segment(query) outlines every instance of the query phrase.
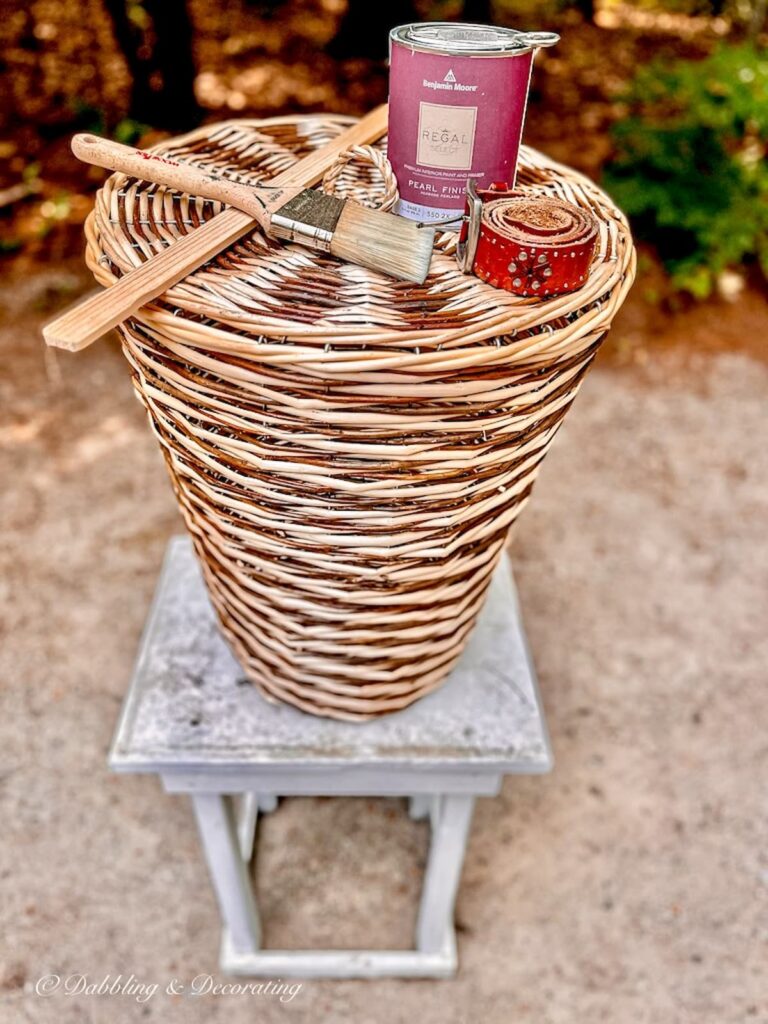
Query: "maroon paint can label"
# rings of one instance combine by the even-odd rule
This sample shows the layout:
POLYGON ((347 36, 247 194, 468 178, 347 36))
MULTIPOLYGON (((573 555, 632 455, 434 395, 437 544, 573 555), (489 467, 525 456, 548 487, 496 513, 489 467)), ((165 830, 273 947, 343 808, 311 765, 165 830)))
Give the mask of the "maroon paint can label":
POLYGON ((496 182, 514 183, 534 52, 538 47, 556 44, 558 36, 552 33, 532 33, 491 26, 435 22, 399 26, 390 32, 390 73, 388 155, 397 179, 400 195, 398 214, 425 222, 446 220, 463 215, 467 178, 474 178, 482 189, 496 182))

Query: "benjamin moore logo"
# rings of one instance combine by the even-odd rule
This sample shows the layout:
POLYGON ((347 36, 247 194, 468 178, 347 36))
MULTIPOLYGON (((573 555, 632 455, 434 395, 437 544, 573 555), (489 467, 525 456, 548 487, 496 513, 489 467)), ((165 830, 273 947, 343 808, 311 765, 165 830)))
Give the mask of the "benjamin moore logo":
POLYGON ((432 81, 424 78, 422 82, 423 87, 433 90, 438 90, 456 92, 475 92, 479 89, 477 84, 465 84, 458 81, 453 70, 449 69, 442 81, 432 81))

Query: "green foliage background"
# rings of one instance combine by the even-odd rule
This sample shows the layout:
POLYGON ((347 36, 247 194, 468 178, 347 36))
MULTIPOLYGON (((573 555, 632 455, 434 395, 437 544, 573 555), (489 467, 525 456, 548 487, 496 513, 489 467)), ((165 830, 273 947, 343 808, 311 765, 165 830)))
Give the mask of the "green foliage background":
POLYGON ((755 260, 768 278, 768 164, 765 157, 768 138, 768 53, 749 42, 739 45, 722 45, 709 57, 700 61, 655 61, 639 71, 623 99, 628 115, 612 127, 616 155, 604 171, 604 183, 611 194, 632 219, 638 237, 654 243, 676 287, 706 298, 722 270, 755 260))

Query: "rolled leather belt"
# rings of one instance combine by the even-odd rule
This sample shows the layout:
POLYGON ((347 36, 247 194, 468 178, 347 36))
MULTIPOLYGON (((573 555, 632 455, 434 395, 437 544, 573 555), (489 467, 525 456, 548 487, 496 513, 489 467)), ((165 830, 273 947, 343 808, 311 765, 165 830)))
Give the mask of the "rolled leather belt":
POLYGON ((525 297, 544 297, 576 290, 586 281, 594 254, 598 235, 598 222, 589 212, 557 198, 526 195, 518 191, 507 190, 505 185, 494 184, 490 189, 477 190, 471 180, 467 188, 467 213, 461 230, 457 258, 462 271, 472 272, 487 283, 525 297))

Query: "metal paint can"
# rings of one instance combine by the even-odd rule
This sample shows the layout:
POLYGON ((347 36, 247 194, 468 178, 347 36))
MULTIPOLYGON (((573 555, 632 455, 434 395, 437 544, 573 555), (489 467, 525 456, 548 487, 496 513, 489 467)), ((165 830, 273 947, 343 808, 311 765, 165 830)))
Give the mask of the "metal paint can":
POLYGON ((398 181, 400 200, 397 212, 406 217, 428 222, 449 220, 463 215, 467 179, 474 178, 481 189, 499 181, 514 184, 534 53, 539 48, 556 44, 560 37, 553 33, 524 32, 502 27, 445 22, 429 22, 398 26, 390 32, 390 77, 388 155, 398 181))

